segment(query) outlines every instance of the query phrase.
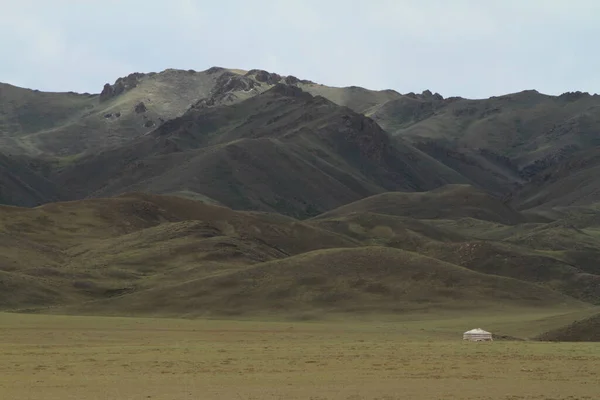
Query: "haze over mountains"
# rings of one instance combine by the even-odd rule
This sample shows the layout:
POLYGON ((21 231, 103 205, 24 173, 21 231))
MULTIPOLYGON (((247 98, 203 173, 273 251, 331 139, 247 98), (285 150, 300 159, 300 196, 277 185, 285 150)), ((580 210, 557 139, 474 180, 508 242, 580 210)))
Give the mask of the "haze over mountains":
POLYGON ((202 72, 173 70, 147 74, 135 73, 104 86, 99 94, 47 93, 0 84, 0 203, 0 234, 5 238, 0 263, 2 308, 70 312, 178 315, 302 314, 328 312, 371 312, 390 313, 430 308, 447 309, 482 307, 585 307, 600 303, 600 215, 597 208, 600 201, 600 96, 580 92, 549 96, 530 90, 482 100, 446 98, 431 92, 401 94, 393 90, 373 91, 357 87, 337 88, 261 70, 244 71, 214 67, 202 72))

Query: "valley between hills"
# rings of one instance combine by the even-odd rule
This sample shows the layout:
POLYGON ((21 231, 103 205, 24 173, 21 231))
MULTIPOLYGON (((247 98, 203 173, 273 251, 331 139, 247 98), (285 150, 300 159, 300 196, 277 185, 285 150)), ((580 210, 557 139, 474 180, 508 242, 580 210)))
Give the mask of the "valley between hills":
POLYGON ((530 90, 487 99, 446 98, 431 92, 401 94, 393 90, 373 91, 357 87, 338 88, 260 70, 243 71, 214 67, 204 71, 167 70, 159 73, 135 73, 104 86, 100 94, 46 93, 0 83, 0 310, 17 313, 312 321, 342 318, 385 318, 462 313, 511 313, 523 310, 572 316, 524 333, 522 339, 596 341, 600 299, 600 185, 600 96, 579 92, 550 96, 530 90))

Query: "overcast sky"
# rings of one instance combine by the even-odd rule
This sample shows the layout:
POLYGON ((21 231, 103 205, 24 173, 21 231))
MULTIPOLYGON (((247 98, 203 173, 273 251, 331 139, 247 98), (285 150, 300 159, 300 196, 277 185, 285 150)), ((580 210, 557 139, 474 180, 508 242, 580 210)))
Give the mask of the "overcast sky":
POLYGON ((212 66, 248 69, 258 68, 334 86, 361 86, 373 89, 391 88, 403 93, 428 89, 446 96, 456 95, 478 98, 530 89, 550 94, 579 90, 600 94, 600 0, 278 0, 0 0, 0 81, 36 89, 58 91, 99 92, 104 84, 132 72, 160 71, 169 68, 204 70, 212 66))

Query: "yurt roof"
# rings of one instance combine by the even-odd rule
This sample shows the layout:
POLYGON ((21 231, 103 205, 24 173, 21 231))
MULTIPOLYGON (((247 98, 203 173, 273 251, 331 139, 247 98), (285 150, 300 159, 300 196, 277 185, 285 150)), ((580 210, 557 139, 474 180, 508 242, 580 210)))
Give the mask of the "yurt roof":
POLYGON ((477 329, 468 330, 470 331, 465 332, 465 334, 489 334, 491 333, 486 331, 479 328, 475 328, 477 329))

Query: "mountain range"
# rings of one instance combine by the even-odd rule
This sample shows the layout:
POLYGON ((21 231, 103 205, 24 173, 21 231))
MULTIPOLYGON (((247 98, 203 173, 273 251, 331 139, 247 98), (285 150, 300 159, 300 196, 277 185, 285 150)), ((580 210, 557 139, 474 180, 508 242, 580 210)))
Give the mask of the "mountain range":
POLYGON ((600 304, 600 212, 600 183, 596 173, 600 166, 600 96, 578 91, 551 97, 531 90, 485 99, 446 98, 431 92, 401 94, 393 90, 375 91, 357 87, 330 87, 307 80, 260 70, 246 71, 214 67, 204 71, 165 70, 159 73, 134 73, 102 88, 99 94, 51 93, 0 84, 0 204, 0 234, 4 237, 0 266, 0 305, 3 309, 106 314, 215 315, 304 314, 328 312, 399 312, 432 308, 443 309, 482 307, 589 307, 600 304))

